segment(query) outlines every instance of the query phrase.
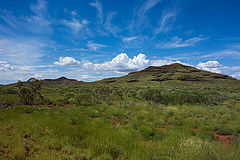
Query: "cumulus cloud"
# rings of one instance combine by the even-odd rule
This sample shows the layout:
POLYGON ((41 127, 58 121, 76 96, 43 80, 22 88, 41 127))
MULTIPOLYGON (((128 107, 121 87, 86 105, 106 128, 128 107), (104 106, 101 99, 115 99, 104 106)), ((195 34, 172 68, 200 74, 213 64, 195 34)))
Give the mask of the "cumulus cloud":
POLYGON ((105 71, 113 71, 113 72, 122 74, 140 70, 145 68, 151 65, 155 66, 159 66, 169 64, 179 62, 177 63, 182 63, 179 61, 159 60, 153 60, 147 59, 146 55, 141 53, 131 58, 125 53, 120 53, 110 61, 104 62, 105 63, 94 64, 91 62, 87 61, 83 63, 83 68, 90 70, 105 71))
POLYGON ((144 54, 140 54, 134 57, 133 59, 129 58, 127 54, 126 53, 122 53, 120 54, 119 54, 110 61, 102 63, 103 64, 93 64, 90 62, 86 62, 84 65, 84 67, 91 68, 95 70, 110 71, 127 72, 128 72, 140 69, 141 68, 143 68, 149 64, 149 60, 147 60, 145 55, 144 54))
POLYGON ((221 73, 221 69, 222 69, 225 67, 222 65, 217 61, 206 61, 208 62, 203 63, 205 62, 200 62, 197 66, 198 69, 200 69, 208 71, 217 73, 221 73))
POLYGON ((172 38, 171 41, 164 43, 159 45, 159 44, 155 47, 160 48, 177 48, 188 47, 192 47, 197 43, 201 41, 206 40, 207 38, 199 36, 200 37, 194 37, 186 40, 182 40, 182 39, 176 36, 177 37, 172 38))
POLYGON ((5 61, 0 61, 0 71, 13 71, 14 69, 14 67, 13 67, 5 61))
POLYGON ((71 57, 61 57, 60 56, 59 61, 54 62, 55 65, 64 66, 73 66, 81 64, 80 63, 80 62, 71 57))

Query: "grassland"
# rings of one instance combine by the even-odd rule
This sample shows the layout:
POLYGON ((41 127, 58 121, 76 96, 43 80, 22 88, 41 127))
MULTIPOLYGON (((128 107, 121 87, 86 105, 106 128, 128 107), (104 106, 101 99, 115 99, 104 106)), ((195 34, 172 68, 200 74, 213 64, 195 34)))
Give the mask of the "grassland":
POLYGON ((0 86, 0 159, 60 159, 73 159, 86 160, 90 159, 105 160, 115 159, 122 160, 161 160, 165 159, 182 160, 190 159, 195 160, 211 159, 216 160, 237 160, 240 156, 240 82, 228 76, 203 71, 183 66, 170 65, 160 68, 149 68, 140 72, 132 73, 126 76, 101 80, 96 82, 86 83, 64 78, 44 81, 41 92, 45 100, 32 101, 33 105, 23 105, 18 95, 18 89, 16 84, 0 86))
POLYGON ((47 107, 17 106, 13 109, 1 110, 0 115, 0 129, 1 133, 0 138, 0 153, 2 159, 134 159, 138 160, 143 159, 224 159, 238 159, 240 154, 240 139, 239 135, 240 131, 240 119, 239 115, 240 109, 240 104, 233 104, 229 110, 229 105, 215 106, 190 106, 186 105, 180 106, 160 106, 153 108, 147 104, 140 104, 132 106, 110 106, 105 105, 97 106, 83 106, 47 107))

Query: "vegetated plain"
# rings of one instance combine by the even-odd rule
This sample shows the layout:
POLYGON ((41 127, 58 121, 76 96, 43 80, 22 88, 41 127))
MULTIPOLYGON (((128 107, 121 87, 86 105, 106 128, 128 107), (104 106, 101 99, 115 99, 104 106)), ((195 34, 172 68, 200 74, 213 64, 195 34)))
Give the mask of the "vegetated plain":
POLYGON ((63 77, 55 80, 47 80, 39 81, 31 78, 29 82, 0 86, 0 100, 1 104, 0 115, 0 159, 94 159, 105 160, 116 159, 123 160, 127 159, 142 160, 177 159, 175 160, 197 159, 230 160, 239 159, 240 155, 240 81, 224 75, 199 70, 195 68, 178 64, 173 64, 160 67, 149 67, 139 72, 135 72, 123 77, 105 79, 100 81, 88 83, 71 80, 63 77))

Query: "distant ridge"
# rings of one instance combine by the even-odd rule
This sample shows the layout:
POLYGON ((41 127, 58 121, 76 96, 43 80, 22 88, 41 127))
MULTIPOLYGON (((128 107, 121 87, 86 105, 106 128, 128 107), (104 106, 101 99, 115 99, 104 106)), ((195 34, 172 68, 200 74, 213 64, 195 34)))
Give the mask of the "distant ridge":
POLYGON ((76 85, 85 83, 87 82, 80 81, 73 79, 69 79, 65 77, 59 77, 61 78, 53 79, 43 79, 42 82, 43 80, 43 85, 76 85))
MULTIPOLYGON (((87 82, 80 81, 73 79, 69 79, 65 77, 60 77, 56 79, 44 79, 42 80, 43 84, 43 86, 57 86, 64 85, 62 86, 67 85, 77 85, 87 83, 87 82)), ((14 84, 9 84, 7 85, 12 85, 14 86, 18 84, 16 83, 12 83, 14 84)), ((26 83, 28 82, 24 82, 22 83, 26 83)))

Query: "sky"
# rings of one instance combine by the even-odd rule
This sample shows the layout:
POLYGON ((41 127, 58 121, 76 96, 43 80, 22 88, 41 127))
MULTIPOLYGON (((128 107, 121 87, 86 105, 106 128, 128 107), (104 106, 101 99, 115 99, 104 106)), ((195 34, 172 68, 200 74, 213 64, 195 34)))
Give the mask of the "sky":
POLYGON ((160 66, 173 63, 180 63, 213 72, 225 74, 240 79, 240 0, 66 0, 0 0, 0 84, 6 84, 15 82, 19 80, 24 81, 32 77, 39 79, 65 77, 89 82, 99 80, 105 78, 125 75, 131 72, 141 70, 149 66, 160 66))

